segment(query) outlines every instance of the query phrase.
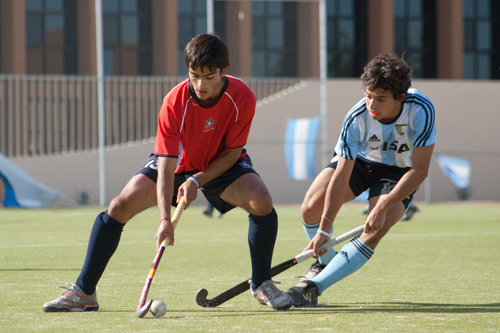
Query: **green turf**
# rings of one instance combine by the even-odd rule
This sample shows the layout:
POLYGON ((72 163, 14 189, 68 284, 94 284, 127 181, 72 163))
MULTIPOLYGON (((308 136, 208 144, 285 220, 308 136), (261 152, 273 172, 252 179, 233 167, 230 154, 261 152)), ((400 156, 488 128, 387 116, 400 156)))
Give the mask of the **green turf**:
MULTIPOLYGON (((57 285, 74 282, 79 273, 85 255, 89 232, 99 208, 40 210, 0 210, 0 332, 40 331, 45 332, 71 331, 118 332, 134 331, 147 332, 172 331, 224 332, 253 331, 257 332, 372 331, 424 332, 428 331, 495 332, 500 329, 500 241, 500 206, 496 204, 427 205, 419 204, 421 211, 409 222, 398 223, 378 246, 373 257, 361 270, 330 288, 320 298, 320 307, 279 312, 259 305, 247 292, 214 309, 201 308, 194 301, 196 291, 204 286, 212 297, 251 276, 246 236, 248 226, 246 214, 238 208, 220 219, 209 219, 201 214, 203 207, 192 207, 185 211, 177 229, 175 246, 167 249, 152 284, 149 297, 164 301, 169 309, 162 319, 154 319, 149 313, 143 320, 135 317, 136 306, 155 253, 155 236, 158 220, 156 207, 136 217, 126 226, 120 245, 99 284, 98 297, 101 309, 96 313, 44 313, 41 308, 44 303, 57 297, 61 291, 57 285)), ((273 265, 292 258, 307 245, 296 206, 277 206, 280 224, 273 265)), ((348 205, 342 209, 335 224, 335 235, 354 229, 363 222, 360 205, 348 205)), ((313 261, 309 260, 275 277, 284 291, 296 282, 295 277, 302 274, 313 261)))

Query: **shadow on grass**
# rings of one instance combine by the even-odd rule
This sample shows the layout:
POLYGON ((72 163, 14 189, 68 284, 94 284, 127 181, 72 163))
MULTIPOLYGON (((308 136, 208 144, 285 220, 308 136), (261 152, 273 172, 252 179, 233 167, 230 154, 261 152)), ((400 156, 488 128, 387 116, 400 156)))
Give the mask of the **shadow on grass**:
MULTIPOLYGON (((307 314, 316 315, 320 315, 350 313, 375 313, 379 312, 388 313, 453 313, 458 314, 462 313, 466 314, 471 313, 500 313, 500 303, 478 304, 459 304, 437 303, 388 302, 382 303, 360 303, 329 305, 320 305, 316 307, 306 308, 293 308, 287 311, 274 311, 270 309, 257 310, 237 310, 222 308, 217 309, 183 310, 168 310, 166 315, 162 318, 158 318, 148 315, 142 319, 167 319, 200 318, 205 317, 210 314, 220 317, 234 317, 260 315, 303 315, 307 314)), ((103 309, 98 312, 119 312, 123 313, 128 312, 135 315, 135 310, 109 310, 103 309)))
POLYGON ((339 305, 319 305, 314 308, 298 309, 294 309, 291 311, 312 312, 316 313, 321 312, 325 313, 332 312, 342 313, 363 312, 377 312, 424 313, 500 313, 500 303, 474 304, 431 303, 396 302, 384 302, 382 303, 356 303, 339 305))

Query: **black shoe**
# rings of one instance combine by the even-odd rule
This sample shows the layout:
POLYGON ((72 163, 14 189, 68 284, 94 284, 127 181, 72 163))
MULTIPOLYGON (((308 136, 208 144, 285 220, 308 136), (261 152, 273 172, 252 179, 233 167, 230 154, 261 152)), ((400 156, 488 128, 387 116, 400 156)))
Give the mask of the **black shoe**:
POLYGON ((296 285, 285 292, 292 297, 293 301, 293 306, 298 307, 313 307, 317 306, 319 293, 316 285, 311 281, 307 281, 305 287, 298 289, 296 285))

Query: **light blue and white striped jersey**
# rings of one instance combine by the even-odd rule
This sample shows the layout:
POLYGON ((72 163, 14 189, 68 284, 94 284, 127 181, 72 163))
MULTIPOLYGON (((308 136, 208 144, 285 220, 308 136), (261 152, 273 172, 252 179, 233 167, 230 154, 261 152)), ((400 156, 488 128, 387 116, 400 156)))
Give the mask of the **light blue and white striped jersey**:
POLYGON ((397 120, 390 124, 383 124, 371 118, 367 109, 365 98, 358 102, 349 112, 344 120, 340 136, 334 151, 344 158, 352 160, 359 156, 372 161, 402 168, 412 166, 411 159, 413 147, 420 147, 434 144, 436 140, 435 113, 434 107, 431 101, 417 89, 409 89, 406 100, 403 104, 403 109, 397 120))

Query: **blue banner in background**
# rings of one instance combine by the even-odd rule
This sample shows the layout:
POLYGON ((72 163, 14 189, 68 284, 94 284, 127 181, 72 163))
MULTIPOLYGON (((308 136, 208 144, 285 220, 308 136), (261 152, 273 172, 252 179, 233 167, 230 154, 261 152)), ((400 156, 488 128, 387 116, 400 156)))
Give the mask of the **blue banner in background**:
POLYGON ((6 207, 31 208, 41 208, 63 197, 60 193, 44 185, 39 183, 0 153, 0 205, 6 207))
POLYGON ((435 154, 436 160, 442 171, 445 175, 449 178, 456 188, 461 189, 465 189, 469 188, 470 184, 471 168, 470 162, 467 160, 449 156, 439 154, 435 154))
POLYGON ((295 180, 305 180, 314 179, 316 175, 316 150, 320 121, 319 117, 313 118, 301 118, 288 120, 285 136, 284 150, 285 154, 285 159, 288 172, 289 178, 295 180))

